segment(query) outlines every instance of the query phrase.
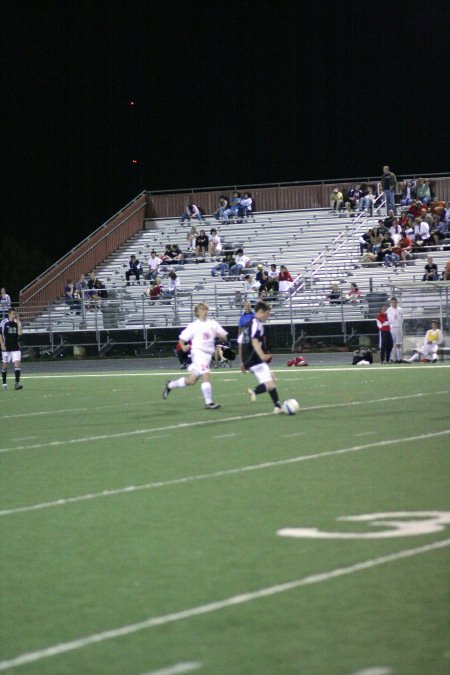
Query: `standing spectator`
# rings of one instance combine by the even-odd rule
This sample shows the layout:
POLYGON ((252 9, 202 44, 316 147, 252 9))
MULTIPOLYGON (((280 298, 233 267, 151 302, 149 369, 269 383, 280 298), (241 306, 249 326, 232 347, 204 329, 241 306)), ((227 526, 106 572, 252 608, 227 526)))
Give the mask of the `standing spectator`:
POLYGON ((215 338, 226 339, 228 334, 218 322, 208 318, 209 306, 203 302, 196 305, 194 312, 197 319, 186 326, 179 336, 181 349, 186 352, 190 351, 192 362, 188 368, 189 374, 176 380, 167 380, 163 393, 163 399, 167 399, 173 389, 194 385, 201 376, 202 380, 201 389, 207 409, 217 409, 221 406, 213 401, 210 374, 210 363, 215 351, 215 338))
POLYGON ((438 269, 437 264, 433 262, 433 258, 429 255, 427 258, 427 263, 425 266, 425 272, 423 276, 422 281, 438 281, 438 269))
POLYGON ((8 314, 9 310, 11 306, 11 300, 10 295, 5 291, 7 290, 3 287, 2 286, 0 293, 0 305, 1 319, 5 318, 8 314))
POLYGON ((136 279, 138 284, 140 284, 140 277, 143 272, 142 265, 135 255, 131 255, 129 262, 129 268, 125 274, 127 282, 127 286, 131 285, 130 284, 130 276, 134 275, 136 279))
POLYGON ((241 315, 238 324, 238 334, 240 334, 245 325, 254 317, 254 312, 253 312, 251 304, 249 300, 245 300, 243 306, 241 315))
POLYGON ((249 257, 245 255, 242 248, 236 250, 234 258, 234 263, 231 267, 229 272, 230 276, 240 276, 244 268, 251 266, 251 262, 249 257))
POLYGON ((392 335, 393 343, 393 347, 392 354, 396 363, 401 362, 403 357, 403 313, 402 308, 398 305, 398 301, 396 297, 392 297, 390 300, 390 306, 387 311, 387 314, 392 335))
POLYGON ((196 239, 196 256, 206 256, 208 249, 209 243, 209 239, 205 232, 205 230, 201 229, 199 234, 196 239))
POLYGON ((391 359, 391 354, 393 346, 393 342, 386 305, 381 305, 379 313, 376 320, 379 333, 379 344, 381 364, 389 363, 391 359))
POLYGON ((332 192, 330 196, 330 207, 332 211, 339 211, 343 205, 344 201, 343 197, 343 193, 336 187, 335 187, 332 192))
POLYGON ((197 219, 200 222, 202 222, 202 216, 200 210, 197 205, 192 203, 187 205, 185 212, 181 215, 181 223, 188 219, 189 221, 193 218, 197 219))
POLYGON ((209 255, 212 257, 220 255, 222 248, 222 244, 219 236, 216 229, 212 228, 210 231, 209 241, 208 248, 209 255))
POLYGON ((285 265, 280 265, 280 269, 278 277, 279 285, 279 291, 284 292, 288 291, 292 285, 294 280, 292 276, 285 265))
POLYGON ((397 188, 397 179, 394 173, 390 171, 389 166, 385 165, 383 168, 383 174, 381 178, 381 182, 383 191, 385 196, 386 204, 386 212, 388 216, 390 209, 395 213, 396 209, 395 200, 395 195, 397 188))
POLYGON ((436 320, 432 320, 431 324, 432 324, 431 328, 426 333, 423 345, 408 359, 406 361, 410 363, 420 359, 422 357, 426 360, 431 360, 434 364, 438 359, 438 354, 437 354, 439 346, 444 342, 443 335, 439 327, 439 322, 436 320))
POLYGON ((155 250, 152 250, 148 259, 148 272, 146 276, 146 280, 152 280, 157 278, 159 272, 159 268, 162 263, 162 259, 158 256, 155 250))
POLYGON ((12 362, 14 366, 15 378, 15 390, 19 390, 24 387, 20 384, 21 368, 21 349, 19 339, 22 334, 22 326, 18 314, 13 308, 8 309, 8 316, 0 322, 0 345, 2 353, 2 387, 5 391, 8 387, 7 382, 7 373, 8 363, 12 362))

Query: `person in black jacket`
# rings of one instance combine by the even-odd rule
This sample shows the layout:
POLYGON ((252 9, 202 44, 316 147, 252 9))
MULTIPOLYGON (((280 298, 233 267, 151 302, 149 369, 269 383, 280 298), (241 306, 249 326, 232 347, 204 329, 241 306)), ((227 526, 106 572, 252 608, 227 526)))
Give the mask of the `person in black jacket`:
POLYGON ((141 262, 137 259, 135 255, 131 255, 129 263, 129 268, 125 274, 127 282, 127 285, 130 285, 129 281, 131 275, 134 275, 136 279, 138 284, 140 284, 140 277, 143 272, 143 268, 141 262))

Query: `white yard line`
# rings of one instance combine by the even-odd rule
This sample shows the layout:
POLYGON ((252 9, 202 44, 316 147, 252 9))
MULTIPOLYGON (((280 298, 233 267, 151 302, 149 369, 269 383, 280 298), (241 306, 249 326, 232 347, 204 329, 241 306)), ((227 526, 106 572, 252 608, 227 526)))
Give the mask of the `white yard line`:
MULTIPOLYGON (((102 440, 107 440, 117 438, 122 438, 164 431, 176 431, 176 430, 222 423, 254 419, 260 417, 273 416, 271 412, 265 412, 234 416, 225 418, 215 417, 204 420, 200 420, 193 422, 182 422, 177 424, 160 427, 141 429, 116 433, 62 440, 45 442, 28 445, 0 448, 0 454, 10 452, 21 450, 31 450, 43 448, 47 449, 67 445, 72 445, 86 442, 90 443, 102 440)), ((300 414, 309 411, 343 408, 355 406, 362 406, 424 397, 425 396, 438 396, 450 393, 447 389, 447 391, 416 393, 417 394, 386 397, 371 400, 367 399, 360 401, 326 404, 304 407, 300 409, 300 414)), ((280 419, 285 417, 280 415, 280 419)))
POLYGON ((189 673, 197 670, 202 667, 202 664, 198 662, 187 662, 183 663, 179 663, 172 666, 147 673, 142 675, 181 675, 185 673, 189 673))
POLYGON ((77 496, 58 499, 54 501, 1 510, 0 517, 26 512, 61 506, 74 503, 129 493, 195 482, 197 481, 211 479, 294 464, 306 461, 313 460, 356 452, 370 448, 391 446, 400 443, 409 443, 438 437, 450 434, 450 429, 437 432, 432 432, 415 436, 385 440, 328 451, 311 455, 298 456, 281 460, 270 461, 255 465, 250 465, 203 474, 187 476, 135 486, 130 486, 77 496))
POLYGON ((285 592, 335 579, 382 565, 444 548, 450 545, 450 538, 412 549, 408 549, 326 572, 310 575, 306 577, 218 600, 207 604, 189 608, 181 611, 155 617, 151 617, 139 622, 104 631, 61 643, 31 652, 27 652, 10 659, 0 662, 0 672, 27 664, 32 663, 114 639, 126 636, 156 627, 208 614, 285 592))

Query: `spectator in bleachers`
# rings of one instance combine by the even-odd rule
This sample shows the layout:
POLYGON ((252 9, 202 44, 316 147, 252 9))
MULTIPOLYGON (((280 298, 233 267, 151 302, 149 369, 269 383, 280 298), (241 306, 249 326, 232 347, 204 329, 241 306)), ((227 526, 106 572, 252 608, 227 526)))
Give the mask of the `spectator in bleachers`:
POLYGON ((377 257, 379 262, 381 262, 386 266, 397 266, 400 256, 393 251, 394 243, 388 232, 384 234, 379 251, 377 257))
POLYGON ((159 299, 163 293, 164 289, 161 283, 161 279, 158 277, 156 277, 151 285, 145 290, 145 294, 149 299, 153 301, 159 299))
POLYGON ((450 201, 447 201, 445 205, 440 214, 440 221, 445 224, 447 232, 449 232, 450 230, 450 201))
POLYGON ((222 251, 222 245, 220 237, 217 232, 217 230, 213 227, 210 231, 209 241, 208 248, 208 252, 211 258, 220 255, 222 251))
POLYGON ((268 293, 274 295, 278 293, 279 287, 279 273, 277 269, 277 265, 273 263, 270 266, 268 273, 268 278, 267 285, 268 293))
POLYGON ((345 299, 348 303, 353 304, 359 304, 362 296, 359 288, 356 282, 352 282, 351 287, 348 293, 346 294, 345 299))
POLYGON ((430 229, 430 244, 435 246, 439 245, 445 239, 447 235, 447 229, 445 223, 441 222, 439 214, 433 214, 431 218, 430 229))
POLYGON ((157 278, 159 272, 159 268, 163 261, 157 254, 155 250, 152 250, 148 259, 148 272, 146 276, 146 280, 153 280, 157 278))
POLYGON ((65 304, 69 306, 70 310, 74 310, 79 315, 81 307, 81 302, 80 297, 78 293, 75 288, 73 280, 69 278, 66 282, 64 289, 64 298, 65 304))
POLYGON ((3 286, 0 291, 0 315, 2 319, 8 316, 9 309, 11 308, 11 300, 10 296, 6 291, 6 290, 3 286))
POLYGON ((330 305, 331 304, 341 304, 341 290, 339 286, 340 285, 336 283, 332 285, 330 293, 328 296, 330 305))
POLYGON ((371 231, 370 237, 371 244, 370 251, 376 255, 378 255, 379 250, 380 250, 383 239, 383 235, 378 227, 374 227, 371 231))
POLYGON ((165 249, 163 253, 160 257, 161 257, 162 263, 164 265, 172 264, 174 261, 175 253, 172 248, 172 244, 165 244, 165 249))
POLYGON ((361 188, 361 184, 357 183, 354 187, 352 187, 348 190, 347 197, 350 204, 350 207, 352 211, 358 210, 360 202, 363 196, 363 192, 361 188))
POLYGON ((413 232, 414 248, 417 249, 421 249, 429 243, 430 235, 429 226, 427 222, 419 217, 414 218, 414 228, 413 232))
POLYGON ((181 215, 181 222, 184 222, 186 220, 190 220, 194 218, 200 222, 202 222, 202 216, 199 207, 192 203, 187 205, 185 212, 181 215))
POLYGON ((372 186, 368 186, 366 191, 361 198, 359 204, 358 210, 368 212, 372 217, 373 213, 373 208, 375 197, 372 186))
POLYGON ((196 252, 195 251, 195 242, 198 235, 199 234, 197 229, 195 225, 192 225, 192 226, 186 237, 187 245, 188 250, 196 252))
POLYGON ((280 269, 278 277, 279 285, 279 291, 284 292, 288 291, 293 284, 294 280, 292 276, 285 265, 280 265, 280 269))
POLYGON ((232 196, 230 202, 229 207, 224 210, 223 215, 223 219, 227 221, 230 217, 233 219, 237 217, 240 204, 241 200, 241 196, 239 192, 235 191, 232 196))
POLYGON ((254 279, 249 273, 244 276, 244 283, 243 296, 244 300, 248 300, 252 302, 256 301, 257 297, 259 296, 260 286, 259 282, 254 279))
POLYGON ((445 269, 443 271, 441 276, 441 280, 444 281, 450 281, 450 261, 449 259, 446 263, 445 269))
POLYGON ((421 216, 425 214, 426 214, 427 210, 426 206, 419 200, 414 201, 408 209, 408 213, 412 214, 414 218, 421 216))
POLYGON ((433 258, 429 255, 427 258, 427 263, 424 268, 425 272, 422 278, 422 281, 438 281, 438 269, 437 264, 433 262, 433 258))
POLYGON ((163 293, 163 297, 165 299, 174 297, 175 293, 179 291, 180 287, 180 280, 177 276, 175 272, 171 271, 168 275, 168 281, 163 293))
POLYGON ((417 191, 417 198, 424 204, 428 207, 431 202, 431 198, 430 181, 427 179, 419 178, 417 182, 416 193, 417 191))
POLYGON ((177 262, 179 263, 183 263, 184 259, 184 255, 183 253, 177 244, 172 244, 171 246, 172 256, 172 260, 177 262))
POLYGON ((201 229, 196 239, 196 256, 206 256, 208 252, 209 240, 208 236, 206 235, 205 230, 201 229))
POLYGON ((393 251, 400 256, 400 260, 404 262, 411 257, 413 250, 413 241, 404 229, 401 234, 400 238, 397 244, 393 247, 393 251))
POLYGON ((91 301, 87 308, 88 309, 94 309, 94 305, 95 301, 100 301, 107 298, 108 294, 106 289, 102 281, 96 276, 95 272, 91 272, 89 276, 88 287, 88 291, 85 291, 85 294, 89 299, 91 301))
POLYGON ((372 245, 371 238, 373 230, 369 229, 367 232, 363 232, 360 236, 359 239, 360 255, 362 256, 366 253, 372 251, 372 245))
POLYGON ((400 224, 399 225, 398 220, 397 220, 392 223, 392 224, 389 229, 389 233, 394 243, 396 246, 400 238, 402 232, 402 228, 400 224))
POLYGON ((241 200, 238 211, 238 215, 241 223, 246 218, 252 213, 252 205, 253 201, 250 193, 246 192, 241 200))
POLYGON ((383 168, 383 174, 381 177, 381 183, 382 189, 384 193, 386 204, 386 214, 388 215, 391 209, 395 215, 396 210, 395 199, 395 195, 397 191, 397 179, 395 174, 391 172, 389 166, 385 165, 383 168))
POLYGON ((212 277, 218 276, 219 272, 222 277, 224 277, 228 274, 230 267, 235 263, 232 251, 227 251, 221 261, 212 268, 211 273, 212 277))
POLYGON ((243 250, 244 249, 240 248, 236 250, 234 258, 234 263, 231 267, 229 272, 230 276, 240 276, 242 272, 245 268, 251 267, 251 261, 249 257, 245 255, 243 250))
POLYGON ((400 202, 401 206, 410 206, 417 197, 415 185, 415 181, 411 180, 407 180, 401 184, 401 198, 400 202))
POLYGON ((255 278, 259 285, 259 297, 261 298, 268 293, 268 287, 269 277, 267 271, 262 264, 257 264, 257 272, 255 278))
POLYGON ((137 259, 135 255, 131 255, 129 262, 129 268, 125 274, 128 287, 130 284, 130 276, 135 276, 138 284, 140 284, 140 277, 143 273, 143 268, 141 262, 137 259))
POLYGON ((336 186, 332 192, 330 196, 330 207, 332 211, 336 212, 340 210, 343 206, 344 202, 343 194, 336 186))
POLYGON ((214 212, 213 216, 218 220, 223 220, 224 216, 224 213, 228 206, 228 200, 224 195, 220 195, 218 205, 218 209, 214 212))
POLYGON ((77 281, 75 285, 75 289, 77 292, 79 296, 80 300, 84 300, 86 296, 85 292, 88 287, 88 282, 84 274, 81 274, 78 281, 77 281))

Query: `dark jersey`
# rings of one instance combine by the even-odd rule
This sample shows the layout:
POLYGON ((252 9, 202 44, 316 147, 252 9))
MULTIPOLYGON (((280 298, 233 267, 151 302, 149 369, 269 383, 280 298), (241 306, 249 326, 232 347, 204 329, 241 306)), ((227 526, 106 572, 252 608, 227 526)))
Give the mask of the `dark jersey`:
POLYGON ((20 350, 18 327, 17 323, 8 319, 4 319, 0 325, 1 333, 6 347, 6 351, 16 351, 20 350))
POLYGON ((256 317, 252 317, 243 327, 237 342, 242 345, 242 360, 246 370, 263 362, 255 351, 252 344, 252 339, 256 338, 260 342, 262 347, 264 346, 264 326, 256 317))

